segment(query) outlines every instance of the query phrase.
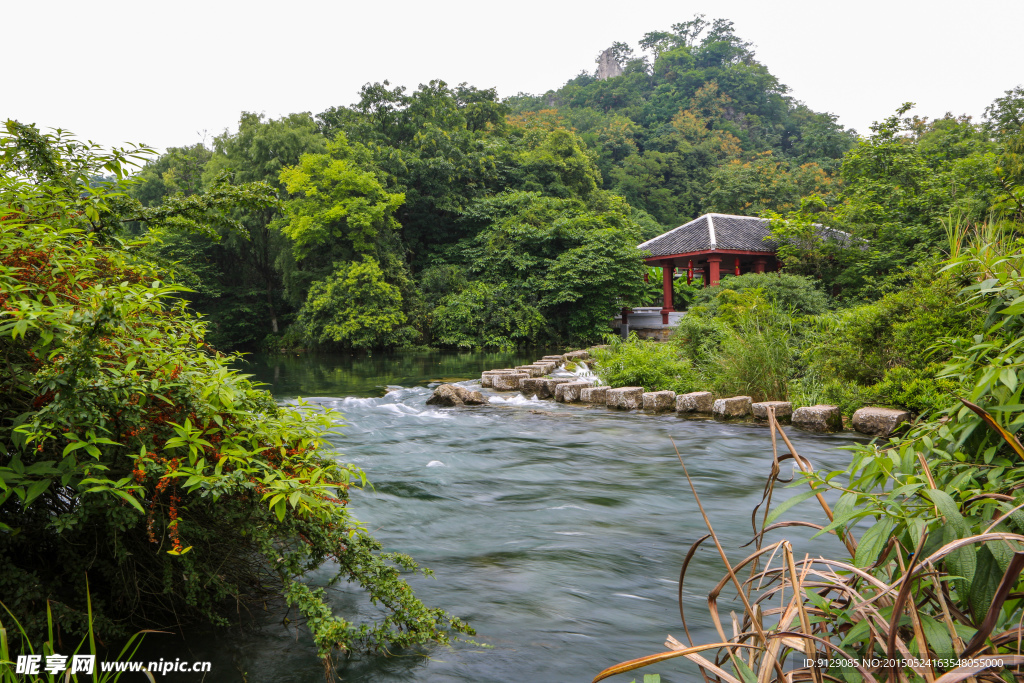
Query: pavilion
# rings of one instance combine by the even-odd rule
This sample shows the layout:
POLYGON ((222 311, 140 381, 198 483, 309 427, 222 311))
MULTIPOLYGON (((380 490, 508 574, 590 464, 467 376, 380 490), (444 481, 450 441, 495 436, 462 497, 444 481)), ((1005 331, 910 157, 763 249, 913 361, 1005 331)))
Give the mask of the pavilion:
POLYGON ((685 268, 688 285, 693 282, 695 275, 699 275, 704 286, 717 286, 724 268, 736 275, 752 272, 758 273, 779 270, 782 264, 776 257, 778 244, 770 238, 767 219, 711 213, 702 216, 639 245, 638 249, 649 253, 644 260, 649 265, 663 268, 663 306, 661 310, 662 324, 668 325, 670 313, 674 312, 672 297, 672 283, 676 268, 685 268))

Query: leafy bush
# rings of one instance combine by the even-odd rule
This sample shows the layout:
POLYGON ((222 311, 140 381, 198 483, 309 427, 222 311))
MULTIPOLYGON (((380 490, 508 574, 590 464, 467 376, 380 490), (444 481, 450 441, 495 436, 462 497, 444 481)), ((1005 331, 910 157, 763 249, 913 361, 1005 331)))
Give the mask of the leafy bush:
POLYGON ((545 324, 545 318, 521 296, 517 296, 508 283, 494 284, 477 281, 472 283, 461 292, 445 297, 432 313, 432 331, 435 341, 446 346, 496 348, 515 348, 526 344, 540 335, 545 324))
POLYGON ((711 378, 718 392, 725 395, 750 395, 755 401, 787 399, 789 380, 794 367, 795 350, 792 345, 793 321, 778 309, 778 305, 765 299, 759 290, 748 290, 745 294, 726 292, 732 300, 720 309, 731 323, 723 338, 711 378))
POLYGON ((681 348, 682 352, 693 364, 695 369, 703 374, 717 360, 723 340, 730 332, 728 325, 718 319, 700 311, 691 311, 682 317, 673 333, 672 341, 681 348))
POLYGON ((107 637, 123 633, 125 625, 165 624, 200 619, 223 625, 240 603, 260 603, 276 595, 303 615, 321 656, 359 644, 400 646, 448 639, 449 630, 468 631, 466 624, 415 599, 399 572, 417 567, 407 555, 380 552, 380 545, 347 510, 350 489, 366 482, 357 467, 339 464, 323 433, 334 428, 336 416, 306 408, 284 409, 229 366, 236 359, 217 353, 203 342, 204 325, 153 268, 135 258, 136 249, 98 242, 92 227, 121 220, 122 197, 108 188, 85 194, 81 185, 102 168, 120 171, 122 160, 68 140, 21 130, 18 136, 0 137, 6 164, 0 180, 0 205, 8 210, 0 222, 0 351, 6 371, 0 378, 0 596, 32 637, 41 633, 48 604, 66 633, 85 634, 90 626, 85 574, 95 594, 92 624, 107 637), (337 569, 333 580, 358 583, 388 614, 377 623, 355 624, 332 612, 322 589, 310 589, 301 579, 330 561, 337 569), (20 166, 41 166, 40 173, 10 172, 20 166))
POLYGON ((819 315, 826 312, 829 306, 828 297, 819 288, 817 281, 810 277, 780 273, 750 273, 738 276, 725 276, 718 286, 700 289, 693 298, 692 305, 705 307, 712 314, 716 313, 722 297, 726 292, 733 291, 760 290, 783 311, 804 315, 819 315))
MULTIPOLYGON (((928 366, 948 359, 950 350, 936 345, 943 338, 969 338, 981 329, 981 315, 975 308, 953 304, 963 284, 962 279, 949 273, 936 275, 936 265, 914 271, 912 284, 905 290, 887 295, 876 302, 821 316, 810 325, 804 343, 804 361, 819 375, 868 387, 884 382, 888 373, 895 368, 909 368, 925 379, 928 366)), ((877 390, 892 404, 909 406, 904 401, 910 398, 897 384, 906 382, 906 376, 895 377, 877 390)))
POLYGON ((641 386, 648 391, 673 390, 679 393, 694 391, 699 387, 698 375, 693 369, 692 364, 683 356, 675 345, 640 339, 632 332, 626 341, 612 334, 607 337, 608 348, 598 349, 593 352, 596 371, 604 383, 612 387, 641 386))
POLYGON ((307 300, 299 314, 299 322, 309 340, 317 344, 336 344, 346 348, 366 349, 409 344, 417 339, 414 329, 405 325, 407 319, 402 310, 402 298, 398 287, 387 282, 377 261, 365 255, 362 262, 342 263, 329 278, 314 283, 310 288, 307 300))

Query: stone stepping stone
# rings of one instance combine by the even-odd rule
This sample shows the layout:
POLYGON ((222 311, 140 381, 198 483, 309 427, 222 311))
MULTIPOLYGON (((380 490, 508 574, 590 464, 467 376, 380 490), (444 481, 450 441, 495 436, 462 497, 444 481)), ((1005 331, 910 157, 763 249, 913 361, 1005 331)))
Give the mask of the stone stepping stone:
POLYGON ((676 398, 676 412, 686 414, 711 414, 713 408, 714 400, 713 393, 706 391, 699 391, 678 395, 676 398))
POLYGON ((715 400, 712 409, 712 413, 715 419, 726 420, 746 417, 751 414, 752 398, 748 396, 737 396, 735 397, 723 398, 715 400))
POLYGON ((661 390, 663 391, 648 392, 642 393, 642 407, 644 411, 657 412, 662 412, 674 410, 676 398, 676 392, 669 390, 661 390))
POLYGON ((821 433, 840 431, 842 427, 842 416, 839 407, 834 405, 817 405, 798 408, 793 412, 791 420, 793 425, 804 430, 821 433))
POLYGON ((865 434, 879 436, 889 436, 903 424, 911 422, 911 413, 905 410, 874 407, 863 407, 854 412, 852 419, 852 424, 855 430, 865 434))
POLYGON ((783 423, 789 423, 793 412, 792 403, 785 401, 767 401, 763 402, 753 403, 751 407, 752 413, 755 419, 762 421, 768 421, 768 407, 773 406, 775 410, 775 415, 778 422, 783 423))
POLYGON ((644 387, 622 387, 607 390, 606 397, 606 404, 608 408, 624 410, 636 410, 642 408, 642 403, 644 391, 644 387))
POLYGON ((556 401, 566 403, 580 402, 582 399, 582 394, 583 390, 592 386, 590 382, 582 381, 572 381, 558 384, 555 388, 554 397, 556 401))

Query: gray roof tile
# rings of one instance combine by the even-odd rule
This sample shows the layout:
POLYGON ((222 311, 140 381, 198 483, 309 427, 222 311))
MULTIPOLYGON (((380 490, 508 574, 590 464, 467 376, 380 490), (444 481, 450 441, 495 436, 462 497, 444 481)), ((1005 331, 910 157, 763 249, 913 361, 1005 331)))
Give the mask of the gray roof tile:
MULTIPOLYGON (((736 250, 774 253, 779 246, 775 241, 763 239, 770 235, 767 219, 713 213, 702 216, 639 245, 638 249, 649 251, 653 257, 713 250, 736 250)), ((850 237, 847 233, 818 225, 823 238, 846 242, 850 237)))

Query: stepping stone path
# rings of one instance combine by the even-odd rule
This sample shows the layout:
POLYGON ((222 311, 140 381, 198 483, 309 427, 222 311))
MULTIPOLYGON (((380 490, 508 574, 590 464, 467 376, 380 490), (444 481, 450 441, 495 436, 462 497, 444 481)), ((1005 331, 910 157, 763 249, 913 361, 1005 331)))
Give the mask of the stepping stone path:
POLYGON ((606 394, 606 404, 608 408, 624 410, 634 410, 642 408, 642 403, 644 391, 643 387, 623 387, 609 389, 606 394))
POLYGON ((724 420, 747 417, 751 412, 752 398, 748 396, 735 396, 737 397, 723 398, 715 400, 712 409, 712 413, 715 419, 724 420))
POLYGON ((703 391, 678 395, 676 398, 676 410, 678 413, 709 414, 713 411, 714 398, 711 392, 703 391))
POLYGON ((817 405, 798 408, 793 412, 791 420, 794 426, 810 431, 822 433, 840 431, 842 427, 842 416, 839 407, 834 405, 817 405))
POLYGON ((853 413, 852 422, 854 429, 865 434, 881 436, 888 436, 903 424, 911 421, 910 411, 894 409, 873 407, 863 407, 853 413))
POLYGON ((781 423, 789 423, 793 411, 791 402, 781 401, 767 401, 755 403, 751 405, 752 414, 756 420, 764 421, 768 421, 768 407, 774 407, 776 419, 781 423))
POLYGON ((676 392, 669 390, 653 392, 645 392, 642 396, 642 407, 644 411, 655 412, 663 412, 675 410, 676 392))
MULTIPOLYGON (((710 391, 698 391, 678 395, 671 391, 645 392, 643 387, 619 387, 593 386, 591 381, 564 377, 552 378, 547 376, 565 363, 590 360, 589 352, 582 350, 559 355, 547 355, 531 364, 510 368, 483 371, 480 385, 500 391, 520 391, 525 395, 567 403, 581 403, 622 410, 642 410, 655 413, 674 411, 681 416, 694 417, 712 416, 719 420, 767 420, 769 406, 773 407, 779 423, 790 422, 801 430, 823 433, 843 430, 841 409, 833 405, 819 405, 794 409, 789 401, 765 401, 754 403, 749 396, 715 398, 710 391)), ((909 411, 877 407, 862 407, 853 414, 851 425, 858 432, 875 436, 889 436, 914 417, 909 411)), ((474 401, 483 402, 483 398, 467 400, 461 392, 469 391, 455 385, 441 385, 427 403, 434 405, 472 405, 474 401)))

